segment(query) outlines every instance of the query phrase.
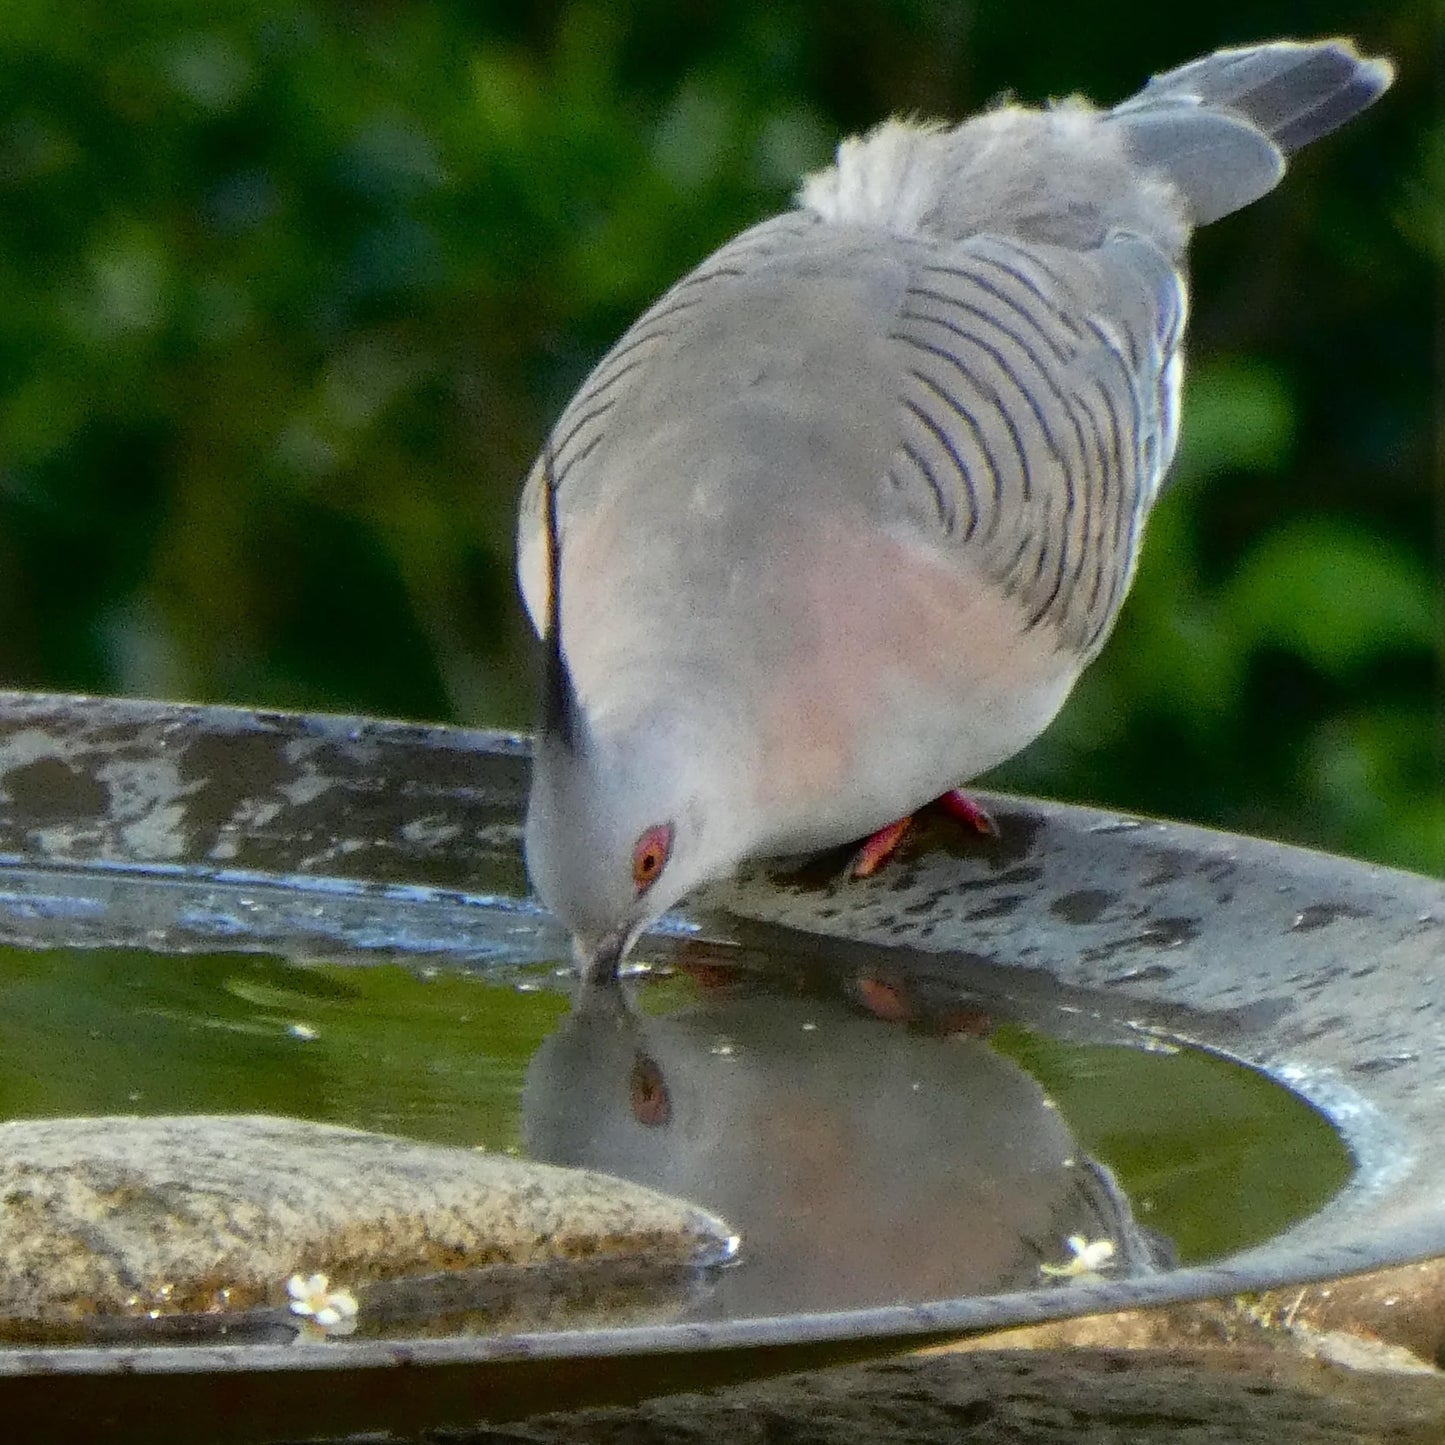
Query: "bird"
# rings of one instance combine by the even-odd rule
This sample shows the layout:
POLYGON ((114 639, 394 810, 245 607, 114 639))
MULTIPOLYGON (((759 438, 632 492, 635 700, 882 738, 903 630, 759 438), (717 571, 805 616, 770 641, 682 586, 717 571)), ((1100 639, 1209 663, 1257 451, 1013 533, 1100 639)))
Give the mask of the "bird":
POLYGON ((876 834, 1018 752, 1044 730, 1106 641, 1130 586, 1146 521, 1171 463, 1178 434, 1190 234, 1271 192, 1292 153, 1350 121, 1389 88, 1394 69, 1337 38, 1227 48, 1151 78, 1135 96, 1105 110, 1076 96, 1035 109, 1005 102, 957 125, 893 119, 839 145, 833 165, 804 178, 791 209, 741 232, 666 291, 605 354, 556 421, 522 489, 517 540, 519 590, 543 651, 541 702, 522 840, 536 894, 570 932, 576 969, 588 981, 613 980, 638 935, 672 905, 750 860, 821 850, 876 834))

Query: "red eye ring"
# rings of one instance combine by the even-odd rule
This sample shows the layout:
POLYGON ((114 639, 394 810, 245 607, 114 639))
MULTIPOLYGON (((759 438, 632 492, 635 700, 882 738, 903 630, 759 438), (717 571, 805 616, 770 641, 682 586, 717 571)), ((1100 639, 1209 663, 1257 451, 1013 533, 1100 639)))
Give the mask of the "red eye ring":
POLYGON ((654 884, 661 875, 669 859, 673 840, 673 830, 671 824, 660 824, 649 828, 640 836, 634 847, 632 859, 632 875, 637 895, 641 896, 654 884))

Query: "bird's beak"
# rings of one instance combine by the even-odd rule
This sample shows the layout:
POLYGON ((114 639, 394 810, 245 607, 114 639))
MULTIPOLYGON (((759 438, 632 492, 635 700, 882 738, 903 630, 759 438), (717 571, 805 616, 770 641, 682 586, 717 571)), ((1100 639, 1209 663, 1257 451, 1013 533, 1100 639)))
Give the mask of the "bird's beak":
POLYGON ((574 935, 572 946, 574 964, 584 985, 608 984, 617 982, 619 968, 641 928, 630 924, 606 934, 599 939, 587 939, 574 935))

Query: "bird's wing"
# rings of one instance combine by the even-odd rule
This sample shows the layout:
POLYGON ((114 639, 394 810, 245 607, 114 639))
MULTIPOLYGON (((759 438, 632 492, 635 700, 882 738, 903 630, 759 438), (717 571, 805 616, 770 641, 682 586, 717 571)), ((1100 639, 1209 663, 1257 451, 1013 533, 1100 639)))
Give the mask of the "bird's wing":
MULTIPOLYGON (((780 457, 775 487, 819 506, 868 497, 881 524, 901 524, 941 552, 990 577, 1018 601, 1031 625, 1054 629, 1060 643, 1088 657, 1102 644, 1127 589, 1143 521, 1173 451, 1185 296, 1182 280, 1162 250, 1144 238, 1120 233, 1087 251, 979 234, 957 242, 898 236, 875 228, 829 225, 804 209, 758 225, 721 249, 664 295, 605 356, 561 417, 551 439, 564 529, 606 492, 631 487, 657 467, 657 436, 667 430, 680 484, 708 446, 780 457)), ((533 470, 519 515, 519 572, 529 611, 542 632, 546 609, 541 470, 533 470)), ((748 509, 761 510, 758 484, 749 477, 748 509)))
MULTIPOLYGON (((838 230, 808 210, 773 217, 739 234, 665 292, 623 335, 576 392, 552 431, 550 443, 564 544, 596 508, 624 492, 647 497, 644 507, 658 521, 667 495, 698 475, 709 452, 769 446, 769 420, 787 413, 826 427, 829 399, 848 388, 835 367, 808 363, 822 348, 849 346, 868 332, 881 344, 905 274, 883 251, 860 269, 897 274, 880 305, 858 300, 869 284, 850 277, 867 245, 837 243, 838 230), (846 320, 832 302, 851 288, 846 320)), ((542 469, 539 459, 525 485, 518 516, 518 574, 527 610, 539 635, 546 630, 547 598, 542 469)), ((850 359, 845 366, 854 382, 860 381, 860 364, 850 359)))
POLYGON ((1065 644, 1089 656, 1101 646, 1128 588, 1144 520, 1173 454, 1177 426, 1180 352, 1186 309, 1184 281, 1165 254, 1148 239, 1120 232, 1085 251, 985 234, 939 248, 915 263, 892 334, 897 346, 899 441, 887 478, 914 501, 914 515, 944 535, 1019 601, 1031 626, 1052 626, 1065 644))
MULTIPOLYGON (((995 580, 1028 619, 1086 661, 1103 642, 1128 586, 1144 518, 1173 452, 1185 290, 1179 269, 1190 229, 1256 200, 1280 179, 1287 154, 1349 120, 1390 85, 1391 67, 1336 40, 1226 50, 1155 78, 1138 95, 1105 113, 1073 100, 1039 112, 999 106, 953 129, 894 121, 840 147, 836 163, 804 181, 797 210, 746 231, 665 294, 615 346, 569 405, 554 433, 561 531, 582 534, 581 551, 626 589, 643 555, 659 594, 707 606, 728 592, 728 563, 784 536, 810 504, 855 523, 910 521, 918 534, 995 580), (643 533, 668 539, 650 555, 627 540, 643 533)), ((535 472, 522 506, 519 567, 529 610, 542 631, 546 608, 541 489, 535 472)), ((609 625, 629 608, 607 598, 609 625)))

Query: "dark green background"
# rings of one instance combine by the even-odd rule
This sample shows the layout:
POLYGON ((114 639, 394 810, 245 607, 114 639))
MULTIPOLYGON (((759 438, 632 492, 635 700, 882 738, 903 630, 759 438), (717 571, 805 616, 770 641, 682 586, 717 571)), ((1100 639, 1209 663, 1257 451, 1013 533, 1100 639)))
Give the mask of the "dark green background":
POLYGON ((1007 784, 1292 838, 1426 870, 1445 871, 1445 805, 1436 706, 1435 285, 1445 250, 1445 127, 1436 91, 1442 12, 1424 3, 1028 3, 1024 0, 846 0, 832 4, 601 0, 542 5, 0 0, 0 684, 524 724, 531 686, 510 571, 511 519, 518 483, 545 428, 598 355, 658 289, 738 228, 784 204, 798 171, 824 163, 837 136, 895 111, 960 116, 1010 88, 1030 100, 1080 89, 1107 101, 1200 51, 1257 38, 1347 32, 1399 62, 1397 89, 1346 132, 1311 150, 1279 193, 1200 237, 1190 383, 1176 484, 1156 513, 1135 593, 1114 640, 1054 729, 1005 773, 1007 784))

